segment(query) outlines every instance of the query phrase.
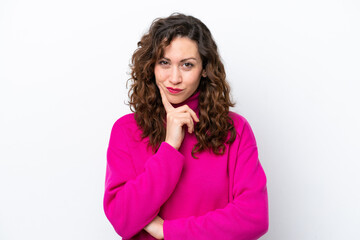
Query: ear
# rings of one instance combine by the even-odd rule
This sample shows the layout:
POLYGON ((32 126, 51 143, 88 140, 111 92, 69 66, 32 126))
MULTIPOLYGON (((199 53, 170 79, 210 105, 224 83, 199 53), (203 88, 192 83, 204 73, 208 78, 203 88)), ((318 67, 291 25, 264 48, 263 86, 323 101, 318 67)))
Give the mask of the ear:
POLYGON ((207 77, 207 74, 205 69, 203 69, 202 72, 201 76, 202 74, 202 77, 207 77))

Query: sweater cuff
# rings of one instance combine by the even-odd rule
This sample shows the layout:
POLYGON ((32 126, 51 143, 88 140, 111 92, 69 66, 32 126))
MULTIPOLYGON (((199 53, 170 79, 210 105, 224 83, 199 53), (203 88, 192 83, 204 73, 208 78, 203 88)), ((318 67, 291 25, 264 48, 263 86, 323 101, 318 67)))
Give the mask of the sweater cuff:
POLYGON ((191 236, 190 232, 192 231, 190 226, 186 226, 188 225, 185 217, 180 219, 166 220, 164 220, 163 227, 164 239, 167 240, 182 240, 189 239, 189 236, 191 236))
POLYGON ((164 239, 169 240, 175 239, 173 237, 174 231, 173 233, 174 228, 172 224, 171 225, 171 220, 164 220, 163 225, 163 229, 164 239))
MULTIPOLYGON (((185 157, 178 151, 166 142, 162 142, 157 152, 155 153, 154 158, 157 163, 158 161, 162 162, 166 161, 164 162, 172 163, 173 167, 175 165, 183 166, 184 160, 185 162, 185 157)), ((146 169, 147 165, 152 164, 153 161, 148 161, 145 163, 145 167, 146 169)))
POLYGON ((158 150, 155 155, 159 158, 170 158, 170 157, 174 159, 184 160, 184 156, 177 150, 169 144, 165 142, 162 142, 158 150))

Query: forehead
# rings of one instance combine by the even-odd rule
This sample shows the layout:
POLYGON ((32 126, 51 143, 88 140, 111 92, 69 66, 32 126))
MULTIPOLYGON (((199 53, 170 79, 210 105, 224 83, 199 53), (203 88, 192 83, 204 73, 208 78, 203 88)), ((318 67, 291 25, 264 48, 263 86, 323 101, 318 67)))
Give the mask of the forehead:
POLYGON ((176 60, 176 59, 189 58, 193 58, 200 59, 200 54, 199 54, 197 42, 187 37, 176 37, 171 41, 169 45, 164 48, 164 57, 176 60))

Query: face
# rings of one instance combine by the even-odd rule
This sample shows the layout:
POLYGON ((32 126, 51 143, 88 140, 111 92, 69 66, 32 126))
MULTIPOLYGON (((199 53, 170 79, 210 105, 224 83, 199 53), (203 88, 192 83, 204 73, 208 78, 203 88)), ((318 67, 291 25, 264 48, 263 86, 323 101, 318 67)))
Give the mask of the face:
POLYGON ((158 59, 155 65, 154 72, 157 85, 163 89, 169 102, 173 104, 181 103, 191 96, 196 90, 199 85, 201 76, 206 76, 205 72, 202 68, 202 63, 200 55, 198 51, 198 47, 196 42, 186 37, 178 37, 173 39, 169 45, 164 50, 164 55, 162 58, 158 59))

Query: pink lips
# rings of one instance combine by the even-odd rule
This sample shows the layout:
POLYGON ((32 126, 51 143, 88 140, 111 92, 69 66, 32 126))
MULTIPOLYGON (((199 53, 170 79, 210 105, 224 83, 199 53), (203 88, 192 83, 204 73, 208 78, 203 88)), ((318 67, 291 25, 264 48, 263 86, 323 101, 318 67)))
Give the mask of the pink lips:
POLYGON ((181 89, 173 88, 167 87, 167 88, 169 92, 174 94, 179 93, 183 90, 181 89))

